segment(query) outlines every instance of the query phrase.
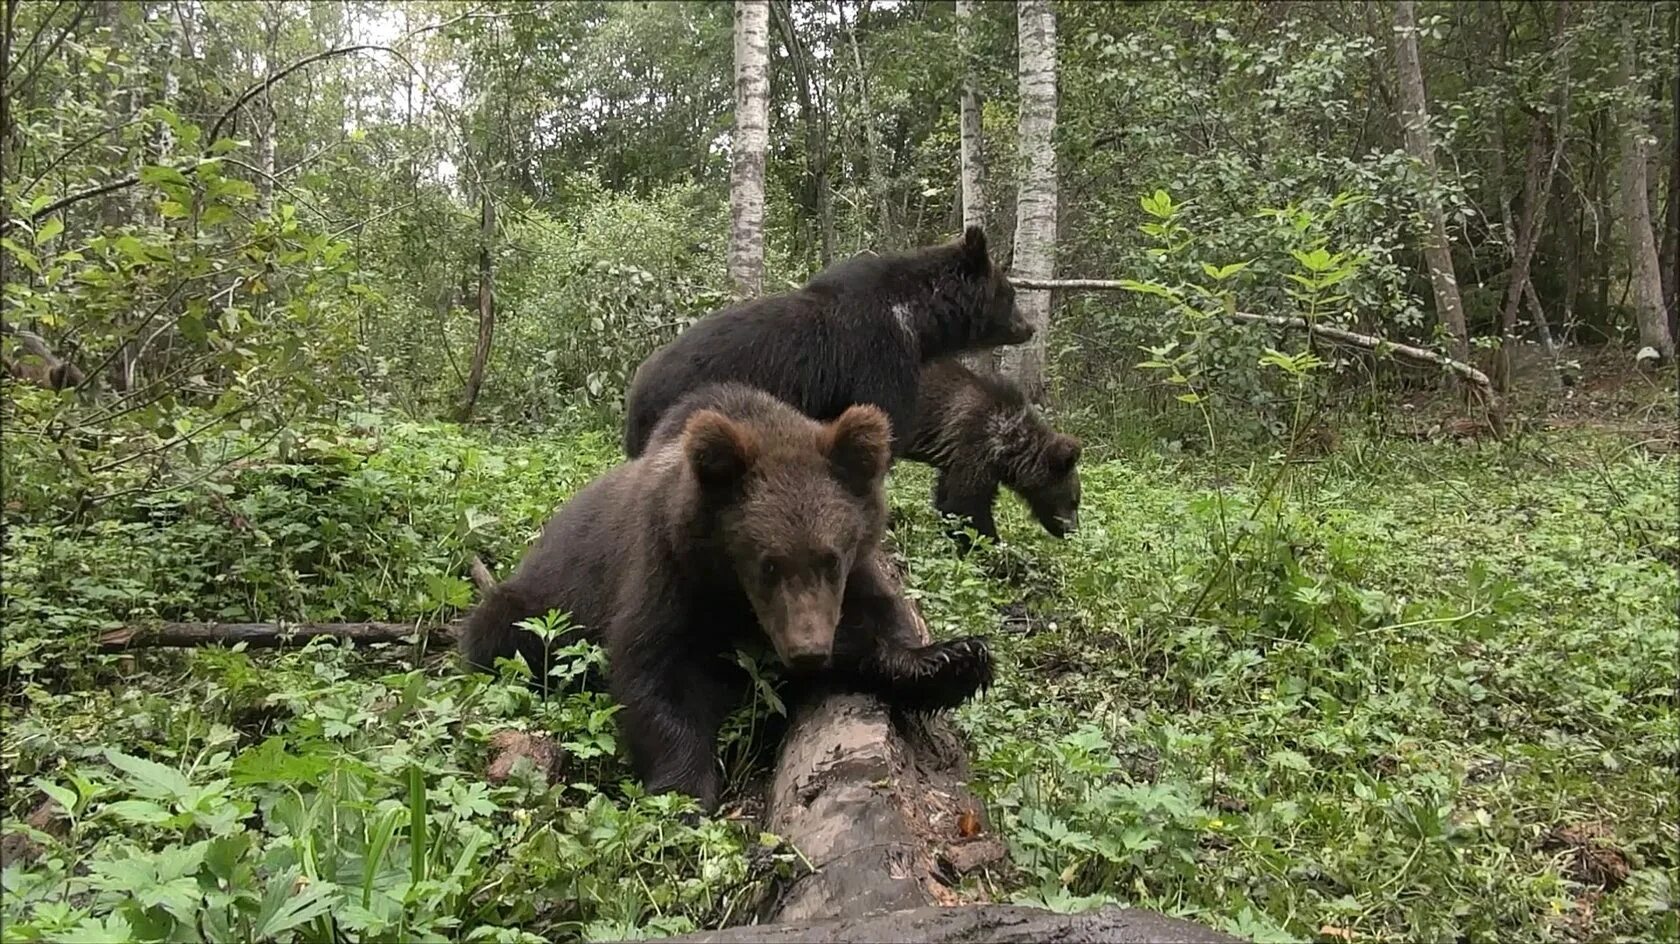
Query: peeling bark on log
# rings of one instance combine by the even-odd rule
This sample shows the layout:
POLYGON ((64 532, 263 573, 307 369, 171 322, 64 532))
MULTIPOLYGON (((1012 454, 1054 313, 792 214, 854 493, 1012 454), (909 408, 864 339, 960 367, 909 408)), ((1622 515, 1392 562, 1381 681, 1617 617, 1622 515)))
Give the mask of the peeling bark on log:
POLYGON ((103 633, 98 640, 99 649, 111 651, 139 648, 175 648, 244 643, 253 648, 269 648, 304 645, 313 639, 324 637, 346 639, 365 644, 398 642, 418 634, 430 642, 446 646, 454 641, 455 624, 423 627, 410 623, 164 623, 153 626, 133 626, 117 628, 103 633))
POLYGON ((664 939, 669 944, 769 944, 774 941, 795 944, 837 944, 903 942, 922 944, 966 944, 970 942, 996 942, 1000 944, 1081 944, 1099 942, 1111 944, 1237 944, 1241 939, 1190 922, 1150 912, 1110 906, 1078 914, 1064 914, 1040 909, 1007 905, 976 905, 952 908, 926 907, 800 925, 786 924, 752 926, 681 935, 664 939))

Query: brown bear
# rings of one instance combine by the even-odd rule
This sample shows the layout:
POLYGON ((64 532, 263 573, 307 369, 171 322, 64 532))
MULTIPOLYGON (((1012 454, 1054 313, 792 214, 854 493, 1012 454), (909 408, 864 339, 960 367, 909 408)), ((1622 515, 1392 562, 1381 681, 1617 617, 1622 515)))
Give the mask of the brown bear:
POLYGON ((762 389, 818 420, 832 420, 854 404, 873 404, 891 420, 895 456, 902 454, 915 411, 917 381, 922 364, 941 355, 1025 342, 1034 330, 1016 309, 1014 289, 991 261, 983 231, 974 226, 960 241, 890 254, 854 256, 819 273, 798 290, 738 302, 697 322, 642 363, 632 380, 626 403, 625 451, 632 458, 640 455, 661 415, 684 394, 705 382, 737 381, 762 389))
MULTIPOLYGON (((1030 403, 1019 385, 999 375, 976 373, 952 357, 930 363, 921 374, 916 418, 905 457, 938 469, 933 503, 941 513, 957 517, 979 534, 997 540, 993 509, 1000 484, 1022 496, 1043 528, 1058 538, 1077 529, 1081 487, 1077 464, 1083 447, 1077 438, 1054 431, 1030 403)), ((966 534, 957 533, 959 544, 967 550, 966 534)))
POLYGON ((738 384, 710 384, 695 390, 665 414, 642 457, 611 470, 579 491, 557 512, 511 578, 492 589, 466 620, 460 645, 468 665, 484 671, 517 652, 538 672, 544 664, 544 643, 515 623, 551 611, 561 612, 607 651, 608 688, 621 707, 620 726, 633 766, 651 792, 683 791, 713 810, 721 787, 714 746, 720 725, 745 692, 746 679, 728 657, 736 644, 767 636, 780 660, 799 677, 876 692, 898 706, 922 711, 956 706, 991 682, 991 659, 983 640, 968 638, 923 646, 883 568, 878 544, 887 519, 883 483, 890 460, 888 420, 873 406, 855 406, 825 425, 761 391, 738 384))

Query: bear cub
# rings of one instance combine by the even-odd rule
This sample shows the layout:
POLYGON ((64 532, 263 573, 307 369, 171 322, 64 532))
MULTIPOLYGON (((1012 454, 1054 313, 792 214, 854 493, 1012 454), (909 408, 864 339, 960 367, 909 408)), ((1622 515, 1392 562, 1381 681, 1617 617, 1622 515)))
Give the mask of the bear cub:
MULTIPOLYGON (((933 504, 943 514, 954 516, 995 542, 997 535, 993 509, 1000 484, 1022 496, 1041 526, 1055 537, 1064 537, 1077 528, 1081 489, 1077 465, 1083 447, 1078 439, 1055 431, 1028 401, 1019 385, 999 375, 976 373, 952 357, 929 364, 921 375, 916 420, 905 457, 937 469, 933 504)), ((957 534, 959 543, 967 550, 966 536, 957 534)))
POLYGON ((631 458, 640 456, 661 416, 679 397, 705 382, 738 381, 764 390, 818 420, 831 420, 856 403, 878 406, 891 422, 894 456, 902 455, 915 412, 917 378, 924 363, 945 354, 1023 343, 1034 331, 1015 307, 1015 290, 989 257, 984 231, 972 226, 961 239, 941 245, 881 255, 862 254, 829 266, 798 290, 740 301, 701 320, 645 360, 634 375, 626 401, 625 451, 631 458))
POLYGON ((607 650, 607 688, 622 707, 617 719, 633 766, 650 792, 681 791, 696 797, 708 811, 716 807, 721 781, 714 752, 720 724, 747 692, 745 675, 728 657, 736 645, 766 638, 792 674, 821 682, 838 680, 918 711, 956 706, 992 681, 986 644, 973 637, 923 646, 894 586, 886 581, 879 543, 887 519, 883 483, 890 461, 888 421, 874 406, 853 406, 828 423, 816 422, 767 394, 738 384, 703 385, 663 417, 642 457, 609 471, 579 491, 551 519, 512 577, 488 592, 462 628, 461 649, 468 665, 489 672, 497 658, 520 654, 536 672, 545 665, 543 641, 514 624, 552 610, 570 614, 572 624, 607 650))

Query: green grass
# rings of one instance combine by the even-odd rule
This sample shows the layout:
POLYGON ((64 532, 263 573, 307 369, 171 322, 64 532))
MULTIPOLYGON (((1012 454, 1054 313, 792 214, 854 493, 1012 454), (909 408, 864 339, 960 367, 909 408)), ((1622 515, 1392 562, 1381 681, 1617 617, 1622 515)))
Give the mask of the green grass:
MULTIPOLYGON (((894 471, 895 547, 909 559, 912 588, 936 634, 990 633, 1001 658, 999 687, 958 715, 972 742, 977 783, 1011 856, 981 880, 993 895, 1067 908, 1102 899, 1186 914, 1258 939, 1647 940, 1678 935, 1676 691, 1677 463, 1581 433, 1500 447, 1354 442, 1287 475, 1270 497, 1271 461, 1107 454, 1098 436, 1088 454, 1081 534, 1054 542, 1006 498, 1001 527, 1008 545, 954 558, 927 504, 928 471, 905 465, 894 471)), ((535 703, 515 684, 476 685, 413 649, 97 654, 97 629, 135 619, 437 619, 470 603, 469 552, 509 567, 556 503, 615 460, 615 437, 586 429, 527 443, 495 442, 450 428, 389 424, 373 433, 320 429, 285 463, 254 464, 187 491, 112 508, 93 523, 63 524, 31 499, 7 512, 2 772, 10 833, 47 793, 74 814, 37 838, 45 854, 4 871, 6 940, 511 940, 656 935, 738 919, 760 889, 798 857, 742 821, 680 822, 681 799, 642 797, 617 757, 609 702, 595 694, 535 703), (551 789, 523 772, 501 787, 482 782, 489 733, 508 725, 558 733, 572 756, 568 782, 551 789)), ((749 711, 733 726, 732 771, 741 783, 763 720, 749 711)), ((17 495, 49 495, 50 470, 7 467, 17 495)))

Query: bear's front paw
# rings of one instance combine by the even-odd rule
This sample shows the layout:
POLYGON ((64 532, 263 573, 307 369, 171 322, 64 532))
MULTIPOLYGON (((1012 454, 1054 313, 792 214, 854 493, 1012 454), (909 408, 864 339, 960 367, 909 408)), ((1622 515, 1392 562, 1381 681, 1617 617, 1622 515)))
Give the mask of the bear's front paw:
POLYGON ((993 665, 988 645, 982 637, 964 637, 958 639, 939 642, 908 651, 904 660, 905 676, 895 679, 891 699, 895 706, 912 710, 927 711, 955 708, 993 684, 993 665))

